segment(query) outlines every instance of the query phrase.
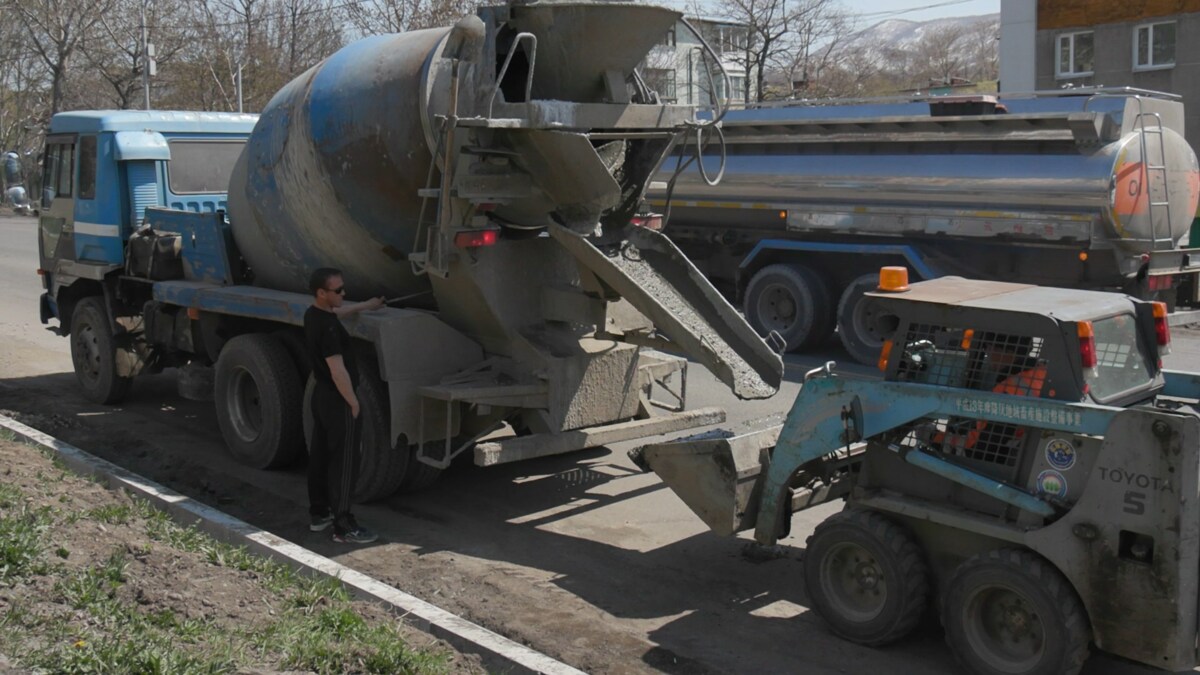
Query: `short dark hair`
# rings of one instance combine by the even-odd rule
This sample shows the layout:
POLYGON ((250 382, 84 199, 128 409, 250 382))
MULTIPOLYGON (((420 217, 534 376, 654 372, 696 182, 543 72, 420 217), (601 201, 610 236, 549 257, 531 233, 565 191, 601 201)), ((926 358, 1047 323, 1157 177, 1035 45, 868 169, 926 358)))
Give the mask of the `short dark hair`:
POLYGON ((327 281, 332 278, 338 276, 342 276, 341 270, 334 268, 318 268, 312 272, 309 281, 309 288, 311 293, 315 296, 318 290, 325 289, 327 281))

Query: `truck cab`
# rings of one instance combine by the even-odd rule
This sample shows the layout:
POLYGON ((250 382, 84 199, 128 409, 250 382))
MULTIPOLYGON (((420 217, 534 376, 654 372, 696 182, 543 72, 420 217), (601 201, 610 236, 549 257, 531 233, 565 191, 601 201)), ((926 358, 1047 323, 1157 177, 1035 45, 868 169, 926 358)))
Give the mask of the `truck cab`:
POLYGON ((74 111, 54 115, 47 135, 43 163, 39 236, 40 270, 46 291, 41 300, 41 320, 60 319, 59 333, 69 333, 73 305, 86 296, 105 296, 105 280, 122 269, 125 259, 125 243, 144 223, 146 207, 158 206, 196 212, 213 212, 225 209, 230 174, 258 115, 227 113, 150 111, 74 111))

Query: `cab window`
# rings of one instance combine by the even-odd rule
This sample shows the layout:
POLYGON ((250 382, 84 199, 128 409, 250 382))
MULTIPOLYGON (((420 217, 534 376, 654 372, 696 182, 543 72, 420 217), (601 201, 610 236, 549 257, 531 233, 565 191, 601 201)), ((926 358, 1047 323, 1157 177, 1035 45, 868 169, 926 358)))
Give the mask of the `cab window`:
POLYGON ((169 140, 171 159, 167 166, 168 180, 171 193, 177 195, 226 193, 231 174, 245 144, 244 139, 224 140, 169 140))
POLYGON ((97 146, 97 136, 82 136, 79 141, 79 199, 94 199, 96 186, 97 146))
POLYGON ((1097 355, 1096 377, 1089 380, 1091 394, 1096 401, 1104 402, 1120 395, 1151 384, 1153 377, 1153 372, 1145 356, 1134 316, 1129 314, 1121 314, 1107 318, 1092 321, 1097 355))
POLYGON ((49 208, 53 199, 61 197, 70 197, 73 192, 74 152, 75 147, 73 139, 69 141, 48 141, 45 152, 43 170, 43 188, 42 203, 44 208, 49 208))

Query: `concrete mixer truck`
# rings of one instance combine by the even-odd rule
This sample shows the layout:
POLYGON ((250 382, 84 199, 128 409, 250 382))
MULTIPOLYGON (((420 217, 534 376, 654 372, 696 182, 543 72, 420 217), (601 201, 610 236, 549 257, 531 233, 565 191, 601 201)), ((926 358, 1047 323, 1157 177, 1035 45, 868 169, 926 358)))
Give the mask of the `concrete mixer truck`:
POLYGON ((314 267, 340 267, 352 296, 385 295, 389 306, 346 321, 361 351, 358 395, 364 414, 359 500, 426 486, 458 456, 472 450, 475 463, 486 466, 718 422, 724 411, 685 409, 687 360, 650 347, 680 351, 703 364, 744 399, 771 396, 782 381, 782 362, 662 234, 630 224, 648 181, 683 129, 697 125, 693 108, 660 104, 635 73, 636 66, 680 15, 671 10, 627 2, 519 2, 482 9, 450 28, 371 37, 337 52, 280 90, 260 115, 153 112, 74 112, 53 117, 45 156, 47 199, 40 221, 42 320, 70 339, 75 372, 85 395, 102 404, 121 400, 138 374, 177 368, 181 395, 213 398, 221 431, 235 458, 258 469, 283 465, 303 449, 311 386, 299 329, 310 300, 305 281, 314 267))
POLYGON ((1084 289, 1115 290, 1177 306, 1200 306, 1200 249, 1186 249, 1200 191, 1197 157, 1183 136, 1183 105, 1169 95, 1123 88, 1010 97, 933 97, 925 99, 794 105, 728 111, 722 122, 724 145, 709 141, 708 175, 717 175, 718 154, 725 154, 724 176, 716 186, 706 184, 696 164, 670 157, 663 165, 649 203, 669 215, 665 231, 712 281, 743 308, 748 321, 763 334, 775 333, 789 351, 825 344, 834 330, 854 359, 871 364, 878 359, 884 336, 895 326, 877 324, 882 314, 865 293, 875 288, 878 267, 905 265, 915 280, 948 275, 1084 289))

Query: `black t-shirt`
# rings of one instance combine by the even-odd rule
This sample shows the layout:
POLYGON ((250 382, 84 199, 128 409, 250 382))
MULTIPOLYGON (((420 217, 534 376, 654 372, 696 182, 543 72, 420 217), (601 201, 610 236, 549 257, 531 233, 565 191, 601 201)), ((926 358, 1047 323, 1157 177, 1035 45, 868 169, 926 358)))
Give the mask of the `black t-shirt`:
POLYGON ((357 386, 357 375, 354 354, 351 348, 351 339, 348 332, 334 313, 319 308, 314 305, 307 310, 304 317, 304 327, 306 346, 312 365, 313 374, 318 384, 335 388, 326 359, 332 356, 341 355, 351 380, 352 385, 357 386))

